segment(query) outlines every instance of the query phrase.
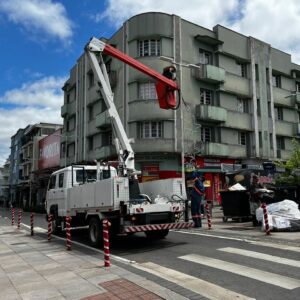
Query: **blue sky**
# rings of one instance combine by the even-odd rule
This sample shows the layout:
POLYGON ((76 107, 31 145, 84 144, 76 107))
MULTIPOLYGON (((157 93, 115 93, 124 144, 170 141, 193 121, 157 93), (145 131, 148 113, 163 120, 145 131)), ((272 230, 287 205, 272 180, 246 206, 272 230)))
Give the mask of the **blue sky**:
POLYGON ((300 28, 300 0, 191 0, 187 2, 180 0, 106 0, 0 0, 0 101, 0 167, 4 163, 10 152, 10 137, 15 134, 18 128, 23 128, 29 124, 41 122, 62 123, 60 116, 60 108, 63 103, 63 96, 61 88, 68 76, 69 71, 83 51, 84 46, 91 36, 99 36, 109 37, 120 27, 125 20, 136 14, 149 11, 159 11, 178 15, 185 19, 210 29, 217 24, 221 24, 245 35, 250 35, 270 43, 274 47, 292 54, 292 61, 300 63, 300 37, 298 28, 300 28))

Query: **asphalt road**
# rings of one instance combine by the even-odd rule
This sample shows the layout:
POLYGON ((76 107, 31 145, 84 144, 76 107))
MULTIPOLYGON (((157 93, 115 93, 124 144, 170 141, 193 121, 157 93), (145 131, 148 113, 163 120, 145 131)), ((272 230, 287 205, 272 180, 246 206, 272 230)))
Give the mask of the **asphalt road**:
MULTIPOLYGON (((142 234, 138 234, 127 237, 119 237, 111 244, 111 253, 124 259, 137 262, 130 265, 135 270, 147 272, 155 276, 157 283, 164 281, 169 281, 181 286, 185 290, 189 289, 197 293, 203 293, 208 298, 212 297, 210 291, 224 293, 224 299, 232 299, 236 292, 241 298, 246 297, 258 299, 300 299, 300 248, 292 247, 284 247, 284 245, 272 244, 263 245, 257 242, 245 241, 228 237, 224 238, 208 236, 201 230, 190 232, 172 232, 163 240, 153 241, 149 240, 142 234)), ((88 245, 88 239, 87 230, 81 229, 72 231, 72 240, 88 245)), ((44 215, 35 215, 35 226, 47 229, 47 224, 44 215)), ((29 213, 24 213, 22 223, 29 225, 29 213)))

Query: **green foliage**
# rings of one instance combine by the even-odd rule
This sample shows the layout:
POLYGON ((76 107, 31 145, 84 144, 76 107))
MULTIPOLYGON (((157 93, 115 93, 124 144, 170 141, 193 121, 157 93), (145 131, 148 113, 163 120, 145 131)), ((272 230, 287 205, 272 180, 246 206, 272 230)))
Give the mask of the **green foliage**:
POLYGON ((292 143, 292 147, 293 151, 291 157, 285 162, 275 162, 276 166, 278 166, 282 168, 285 168, 286 172, 275 179, 277 180, 275 181, 276 185, 300 185, 300 176, 293 174, 293 171, 298 169, 299 171, 300 167, 300 144, 298 140, 294 139, 293 139, 292 143))

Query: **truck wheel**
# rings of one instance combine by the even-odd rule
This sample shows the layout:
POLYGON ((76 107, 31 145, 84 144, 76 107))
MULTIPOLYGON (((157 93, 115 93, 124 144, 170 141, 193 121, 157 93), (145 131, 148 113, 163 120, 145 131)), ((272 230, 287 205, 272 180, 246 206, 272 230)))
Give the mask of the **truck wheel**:
POLYGON ((52 232, 53 234, 57 234, 57 235, 61 233, 62 230, 60 221, 58 217, 54 217, 52 220, 52 232))
POLYGON ((146 231, 145 233, 147 238, 156 239, 161 239, 165 238, 168 234, 169 233, 169 229, 164 229, 166 230, 162 230, 146 231))
POLYGON ((52 226, 52 233, 55 234, 60 234, 62 230, 61 225, 61 221, 60 217, 58 217, 57 209, 53 209, 51 210, 52 218, 51 224, 52 226))
POLYGON ((102 225, 99 219, 99 218, 94 217, 90 219, 89 226, 89 241, 92 246, 97 246, 101 244, 102 242, 102 225))

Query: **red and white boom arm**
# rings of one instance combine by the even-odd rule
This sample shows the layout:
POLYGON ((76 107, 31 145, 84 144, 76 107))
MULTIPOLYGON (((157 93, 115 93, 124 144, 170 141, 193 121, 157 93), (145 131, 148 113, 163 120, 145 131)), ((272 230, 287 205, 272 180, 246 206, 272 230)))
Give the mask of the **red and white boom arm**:
POLYGON ((177 83, 143 64, 120 51, 96 38, 92 38, 85 48, 85 50, 90 59, 91 66, 93 70, 95 78, 100 84, 100 88, 107 107, 108 113, 111 119, 112 126, 117 139, 116 146, 120 161, 123 165, 125 174, 135 172, 134 153, 120 118, 113 100, 113 95, 110 84, 106 68, 101 54, 104 53, 113 57, 148 75, 156 80, 156 88, 160 107, 163 109, 177 109, 175 92, 179 90, 177 83), (97 57, 98 54, 99 60, 97 57))

